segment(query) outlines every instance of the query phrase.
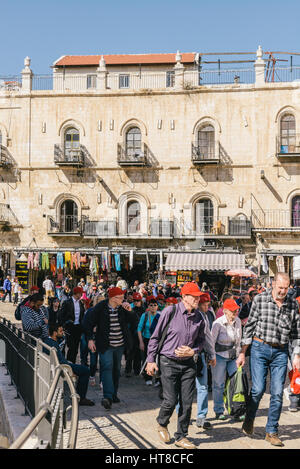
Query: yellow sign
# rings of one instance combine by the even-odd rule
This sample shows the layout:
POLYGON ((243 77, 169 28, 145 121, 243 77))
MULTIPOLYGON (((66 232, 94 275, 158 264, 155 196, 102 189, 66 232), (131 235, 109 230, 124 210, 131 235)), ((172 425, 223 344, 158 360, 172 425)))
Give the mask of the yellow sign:
POLYGON ((177 284, 180 285, 183 283, 192 281, 193 277, 193 272, 191 271, 177 271, 177 284))

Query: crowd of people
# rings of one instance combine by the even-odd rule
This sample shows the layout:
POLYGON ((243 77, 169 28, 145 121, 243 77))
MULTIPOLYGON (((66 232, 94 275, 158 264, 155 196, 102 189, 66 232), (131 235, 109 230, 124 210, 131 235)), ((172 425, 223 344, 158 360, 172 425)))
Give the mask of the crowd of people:
MULTIPOLYGON (((120 402, 118 395, 122 358, 125 354, 125 377, 142 375, 146 386, 156 386, 162 401, 158 417, 158 437, 165 443, 172 441, 167 426, 175 409, 178 415, 178 422, 174 445, 187 449, 196 448, 188 436, 194 392, 197 391, 197 408, 196 425, 207 430, 213 428, 208 418, 208 393, 212 391, 214 413, 217 420, 225 420, 224 392, 226 380, 244 366, 249 355, 252 388, 246 399, 245 412, 234 415, 236 419, 242 422, 243 433, 252 436, 256 413, 261 399, 265 391, 267 372, 271 370, 270 403, 265 439, 275 446, 284 446, 278 435, 278 426, 282 405, 284 385, 289 365, 293 373, 300 373, 300 281, 291 286, 288 274, 277 274, 271 285, 257 284, 239 293, 226 289, 219 300, 207 284, 199 285, 195 282, 189 282, 180 287, 165 281, 152 284, 140 283, 137 279, 131 286, 119 276, 114 285, 109 285, 102 280, 86 283, 83 278, 72 288, 67 278, 61 288, 56 289, 49 277, 45 279, 42 289, 32 287, 30 295, 20 301, 16 310, 16 318, 21 319, 24 330, 57 349, 59 361, 71 365, 74 374, 78 376, 77 391, 80 397, 79 404, 91 406, 95 403, 87 398, 88 385, 95 386, 97 367, 99 371, 99 386, 103 391, 102 406, 109 411, 114 403, 120 402)), ((300 408, 300 395, 289 388, 287 392, 290 402, 289 410, 296 411, 300 408)))

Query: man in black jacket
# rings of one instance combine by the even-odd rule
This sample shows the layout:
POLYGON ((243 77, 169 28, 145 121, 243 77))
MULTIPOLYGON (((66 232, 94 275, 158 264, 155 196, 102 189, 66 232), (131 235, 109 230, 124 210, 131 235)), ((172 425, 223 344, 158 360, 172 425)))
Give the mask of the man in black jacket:
POLYGON ((73 295, 70 299, 65 301, 62 305, 61 310, 61 316, 58 321, 61 322, 66 332, 66 343, 68 347, 67 360, 75 364, 79 345, 81 337, 83 330, 81 325, 85 310, 83 304, 80 299, 82 295, 83 291, 81 287, 75 287, 73 290, 73 295))
POLYGON ((117 286, 108 290, 108 300, 103 300, 88 311, 84 318, 83 325, 89 349, 93 352, 99 351, 101 380, 103 387, 103 395, 102 404, 106 409, 110 409, 112 404, 120 402, 117 395, 118 389, 121 365, 121 361, 125 348, 130 351, 132 347, 132 340, 128 325, 132 323, 131 307, 128 303, 124 303, 124 291, 117 286), (93 339, 93 330, 96 325, 96 344, 93 339))

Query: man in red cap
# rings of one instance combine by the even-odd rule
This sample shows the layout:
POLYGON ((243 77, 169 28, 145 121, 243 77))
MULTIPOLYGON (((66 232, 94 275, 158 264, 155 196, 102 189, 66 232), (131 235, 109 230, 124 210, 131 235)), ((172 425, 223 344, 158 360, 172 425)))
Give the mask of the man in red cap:
POLYGON ((128 303, 124 302, 124 297, 125 291, 118 287, 113 287, 108 290, 108 300, 104 300, 88 310, 84 318, 83 325, 89 348, 93 352, 99 351, 101 381, 103 388, 103 398, 101 402, 105 409, 110 409, 113 403, 119 403, 118 390, 122 356, 125 350, 130 352, 132 348, 132 338, 129 329, 129 325, 134 327, 134 322, 131 313, 131 307, 128 303), (95 343, 93 339, 93 331, 96 325, 95 343))
POLYGON ((195 446, 187 437, 195 388, 196 368, 195 356, 202 351, 205 340, 204 332, 205 322, 198 308, 199 298, 202 293, 196 284, 189 282, 181 288, 182 300, 179 304, 166 307, 162 312, 155 330, 150 339, 148 346, 147 365, 146 370, 149 375, 153 376, 158 370, 156 362, 157 355, 160 355, 160 367, 163 392, 163 400, 157 420, 158 424, 158 435, 161 441, 170 443, 170 435, 167 427, 179 398, 180 410, 178 414, 178 423, 175 435, 175 445, 184 449, 195 449, 195 446), (158 348, 163 332, 165 337, 159 351, 158 348), (172 321, 170 317, 175 305, 175 310, 172 321))
POLYGON ((74 287, 73 290, 73 294, 71 298, 63 302, 61 312, 61 321, 63 326, 67 333, 66 336, 66 344, 68 348, 67 356, 67 360, 75 364, 81 337, 83 331, 82 326, 82 322, 85 311, 84 305, 81 300, 81 298, 84 290, 80 287, 74 287))

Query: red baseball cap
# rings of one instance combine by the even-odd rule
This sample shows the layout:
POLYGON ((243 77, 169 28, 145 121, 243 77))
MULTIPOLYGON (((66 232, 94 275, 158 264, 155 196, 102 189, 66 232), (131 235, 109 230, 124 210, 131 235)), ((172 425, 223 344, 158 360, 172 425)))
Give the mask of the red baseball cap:
POLYGON ((39 291, 39 287, 34 285, 34 287, 33 285, 30 289, 30 291, 39 291))
POLYGON ((165 298, 163 294, 158 294, 157 299, 160 300, 165 300, 165 298))
POLYGON ((239 305, 232 299, 226 299, 223 304, 223 309, 227 309, 231 311, 237 311, 235 310, 239 309, 239 305))
POLYGON ((109 298, 115 297, 116 296, 120 296, 125 294, 126 290, 122 290, 121 288, 117 287, 113 287, 108 290, 108 294, 109 298))
POLYGON ((73 294, 77 294, 78 293, 82 294, 83 293, 83 289, 82 288, 77 286, 78 287, 74 287, 73 290, 73 294))
POLYGON ((177 299, 174 297, 170 297, 166 299, 166 303, 175 304, 177 304, 177 299))
POLYGON ((203 293, 200 289, 198 285, 192 282, 187 282, 181 289, 181 294, 184 295, 201 296, 203 293))
POLYGON ((142 296, 138 293, 133 293, 133 300, 140 301, 142 300, 142 296))
POLYGON ((151 300, 156 300, 156 297, 152 295, 148 296, 147 295, 146 300, 148 304, 151 300))
POLYGON ((204 292, 203 291, 200 297, 199 303, 201 303, 210 302, 211 300, 210 295, 208 293, 204 292))

